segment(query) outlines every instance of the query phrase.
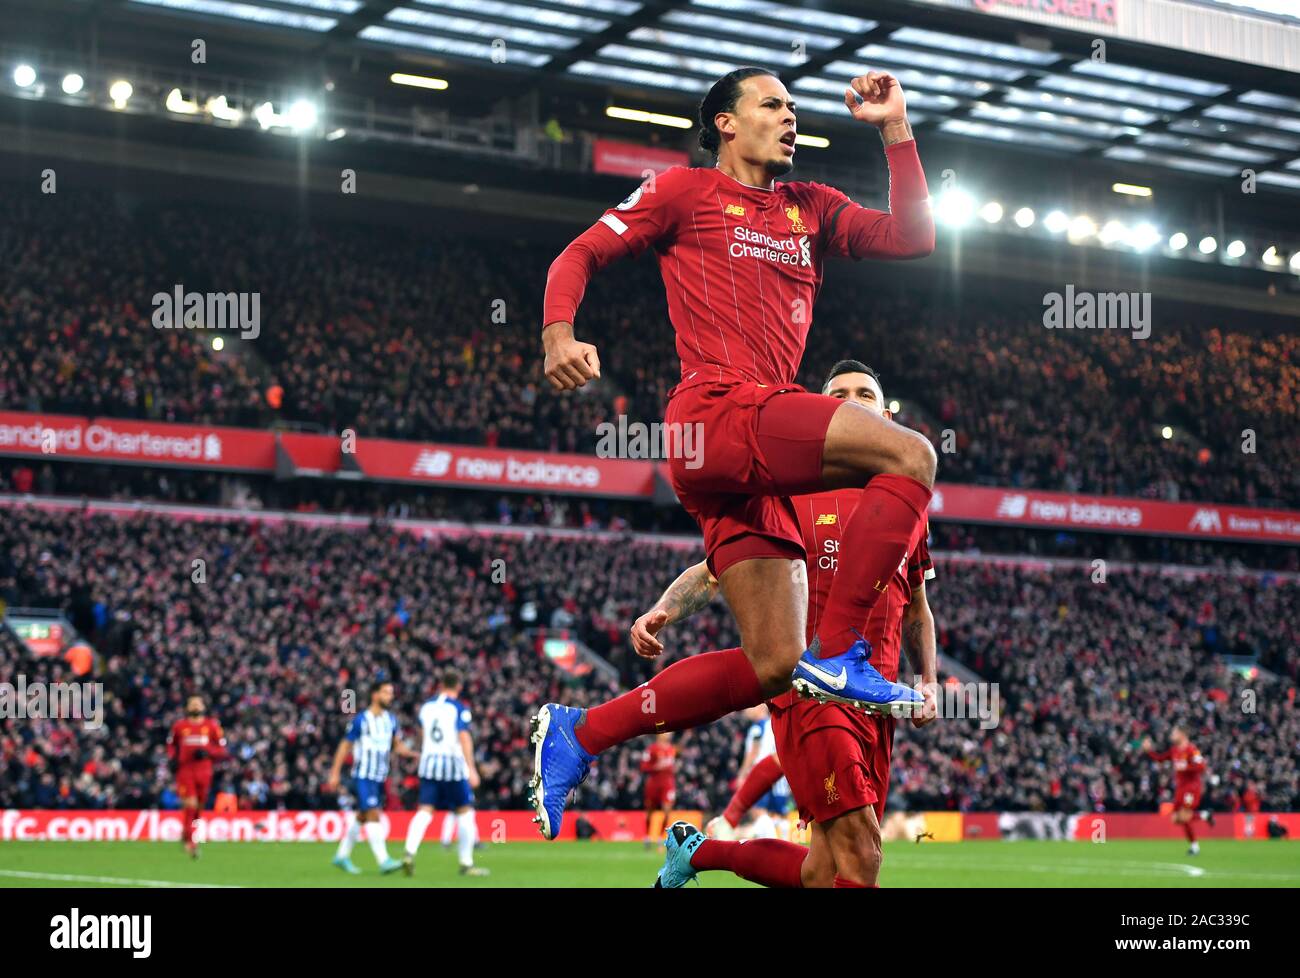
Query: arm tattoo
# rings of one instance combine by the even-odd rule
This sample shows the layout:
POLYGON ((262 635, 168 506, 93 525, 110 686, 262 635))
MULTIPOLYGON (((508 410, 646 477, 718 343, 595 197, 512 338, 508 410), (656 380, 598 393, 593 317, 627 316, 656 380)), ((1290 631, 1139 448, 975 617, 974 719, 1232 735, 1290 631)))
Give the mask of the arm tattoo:
POLYGON ((707 570, 696 574, 684 575, 671 585, 660 600, 661 607, 669 613, 673 620, 678 621, 688 618, 704 608, 714 597, 715 589, 712 585, 707 570))

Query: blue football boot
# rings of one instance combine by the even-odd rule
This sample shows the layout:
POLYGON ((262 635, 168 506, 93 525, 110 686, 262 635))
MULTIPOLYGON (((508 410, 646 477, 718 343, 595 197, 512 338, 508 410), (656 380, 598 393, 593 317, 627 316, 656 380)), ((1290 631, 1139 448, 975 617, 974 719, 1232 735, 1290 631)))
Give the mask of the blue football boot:
POLYGON ((872 649, 870 643, 860 637, 846 651, 828 658, 819 658, 820 638, 815 638, 812 645, 799 659, 792 676, 792 685, 799 694, 823 702, 837 702, 866 712, 899 717, 910 716, 924 708, 924 698, 919 692, 903 684, 886 680, 870 663, 872 649))
POLYGON ((349 858, 336 856, 332 859, 332 865, 351 875, 360 875, 360 871, 352 862, 349 858))
POLYGON ((678 821, 669 826, 664 843, 667 852, 664 865, 658 872, 654 888, 679 888, 696 879, 697 872, 691 867, 691 858, 701 845, 708 838, 697 828, 684 821, 678 821))
POLYGON ((531 721, 531 741, 535 746, 535 773, 530 782, 530 800, 537 814, 534 818, 544 838, 550 840, 559 836, 566 804, 571 790, 585 780, 595 755, 588 753, 578 742, 573 730, 586 711, 551 703, 544 706, 531 721))

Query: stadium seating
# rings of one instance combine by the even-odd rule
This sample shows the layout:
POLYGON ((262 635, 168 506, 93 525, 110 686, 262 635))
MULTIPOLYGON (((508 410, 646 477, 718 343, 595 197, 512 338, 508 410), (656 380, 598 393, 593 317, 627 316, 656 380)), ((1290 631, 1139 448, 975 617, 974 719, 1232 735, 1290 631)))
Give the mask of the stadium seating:
MULTIPOLYGON (((164 801, 169 780, 162 743, 187 694, 201 691, 226 729, 235 757, 219 777, 249 807, 328 807, 335 801, 322 791, 331 752, 346 725, 345 691, 361 689, 381 672, 397 681, 399 710, 408 726, 439 665, 454 664, 466 672, 486 808, 523 808, 531 762, 523 718, 549 698, 580 704, 608 697, 616 684, 589 676, 578 680, 545 661, 519 633, 531 624, 570 628, 617 667, 623 686, 643 681, 651 666, 632 655, 625 639, 628 623, 697 552, 630 537, 615 547, 572 536, 482 534, 422 540, 375 523, 366 531, 181 521, 150 512, 128 518, 24 508, 6 509, 0 524, 0 597, 12 605, 60 606, 101 652, 108 705, 106 728, 90 733, 55 720, 13 725, 0 732, 0 807, 145 807, 164 801), (194 560, 203 560, 205 583, 193 583, 194 560), (505 582, 492 580, 495 560, 504 560, 505 582)), ((1136 749, 1146 733, 1162 739, 1173 722, 1185 723, 1222 783, 1211 792, 1219 805, 1253 781, 1268 809, 1300 808, 1295 648, 1300 635, 1300 584, 1275 575, 1114 570, 1102 585, 1077 565, 1043 569, 1013 562, 942 558, 931 591, 942 650, 1000 686, 1004 718, 992 731, 966 721, 946 720, 920 732, 900 727, 891 805, 958 809, 1151 810, 1168 794, 1168 778, 1136 749), (1219 654, 1249 651, 1284 677, 1248 683, 1224 666, 1219 654)), ((720 809, 738 761, 743 720, 734 718, 680 737, 679 805, 720 809)), ((635 743, 603 757, 578 804, 589 807, 637 807, 639 780, 635 743)), ((672 631, 669 656, 737 644, 734 623, 720 604, 672 631)), ((58 660, 35 659, 0 631, 0 666, 6 674, 51 679, 61 676, 58 660)))
MULTIPOLYGON (((285 420, 371 435, 582 452, 594 450, 597 425, 623 412, 633 419, 657 420, 677 367, 654 262, 625 263, 597 277, 580 312, 579 335, 601 347, 603 381, 577 397, 557 397, 542 378, 538 333, 543 283, 556 247, 320 222, 304 226, 269 215, 181 205, 119 213, 108 196, 68 194, 35 202, 7 191, 0 204, 0 408, 258 425, 285 420), (262 313, 261 334, 215 354, 195 331, 154 329, 149 298, 179 284, 192 291, 257 291, 262 313), (274 387, 284 392, 277 408, 265 396, 274 387)), ((1038 300, 974 297, 962 303, 907 298, 868 267, 860 284, 852 275, 832 276, 820 299, 800 382, 816 389, 828 365, 845 355, 868 360, 883 373, 888 394, 904 402, 902 420, 956 450, 941 453, 941 479, 1113 494, 1299 506, 1300 336, 1171 308, 1145 341, 1096 332, 1043 332, 1038 300), (1176 437, 1159 437, 1167 423, 1176 437)))

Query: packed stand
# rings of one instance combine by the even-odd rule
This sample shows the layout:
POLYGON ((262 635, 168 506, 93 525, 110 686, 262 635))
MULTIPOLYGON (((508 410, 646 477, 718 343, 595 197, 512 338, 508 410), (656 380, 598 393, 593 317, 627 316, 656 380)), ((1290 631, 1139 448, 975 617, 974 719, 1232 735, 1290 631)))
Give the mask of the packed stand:
MULTIPOLYGON (((573 396, 557 396, 542 377, 539 324, 547 268, 561 245, 489 240, 437 231, 294 220, 265 213, 236 213, 191 205, 143 206, 121 213, 107 196, 24 195, 9 188, 0 202, 0 408, 264 425, 279 421, 378 436, 591 453, 602 421, 659 420, 677 365, 657 269, 651 259, 615 265, 593 280, 579 315, 578 335, 600 346, 603 379, 573 396), (225 352, 212 352, 204 330, 156 330, 150 323, 151 297, 178 284, 188 291, 258 292, 262 317, 257 339, 227 338, 225 352)), ((888 394, 904 402, 900 421, 923 430, 940 448, 940 479, 1071 491, 1300 506, 1300 441, 1291 436, 1300 421, 1300 337, 1267 323, 1224 323, 1225 317, 1164 304, 1149 338, 1139 341, 1126 332, 1045 330, 1041 295, 979 294, 974 282, 963 296, 901 283, 890 269, 866 263, 827 275, 799 381, 815 390, 832 362, 846 356, 868 360, 884 374, 888 394)))
MULTIPOLYGON (((11 605, 59 607, 98 650, 109 722, 98 732, 46 720, 9 724, 0 735, 0 807, 125 807, 157 805, 168 798, 165 735, 189 693, 201 692, 226 728, 235 759, 220 769, 219 781, 247 807, 328 808, 337 801, 322 790, 331 753, 349 720, 346 695, 382 675, 398 683, 398 709, 408 734, 437 667, 454 664, 464 672, 483 782, 477 801, 482 808, 524 808, 531 767, 525 719, 546 700, 589 704, 642 681, 657 667, 634 656, 626 640, 627 626, 699 552, 627 536, 612 539, 500 532, 421 539, 375 522, 366 530, 173 520, 153 513, 124 518, 23 508, 7 509, 0 524, 0 597, 11 605), (568 629, 618 670, 617 682, 595 671, 579 679, 544 660, 526 629, 568 629)), ((1297 582, 1268 575, 1113 573, 1103 585, 1079 567, 1051 570, 960 559, 944 560, 930 592, 942 650, 1002 687, 1003 719, 989 732, 968 721, 946 720, 921 731, 899 728, 893 804, 904 807, 1154 810, 1170 785, 1136 748, 1145 732, 1163 738, 1171 721, 1184 722, 1227 791, 1253 782, 1268 809, 1300 806, 1296 761, 1300 732, 1294 700, 1299 632, 1297 582), (1283 679, 1248 684, 1223 668, 1218 653, 1250 653, 1283 679), (1254 713, 1244 710, 1246 685, 1256 693, 1254 713)), ((733 718, 680 736, 679 805, 715 810, 724 805, 739 758, 744 721, 733 718)), ((580 807, 639 807, 638 743, 603 756, 578 803, 580 807)), ((666 662, 680 655, 738 644, 734 623, 720 602, 668 634, 666 662)), ((0 645, 3 673, 58 678, 58 660, 36 660, 11 642, 0 645)), ((395 800, 411 805, 414 771, 402 766, 395 800)))

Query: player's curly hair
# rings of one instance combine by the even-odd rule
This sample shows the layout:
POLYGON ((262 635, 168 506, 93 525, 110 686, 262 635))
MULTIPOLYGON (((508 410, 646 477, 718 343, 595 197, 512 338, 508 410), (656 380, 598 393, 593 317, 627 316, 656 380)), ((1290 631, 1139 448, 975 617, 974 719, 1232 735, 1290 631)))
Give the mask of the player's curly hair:
POLYGON ((845 359, 836 363, 831 369, 824 381, 822 389, 823 394, 829 389, 831 383, 836 377, 846 373, 863 373, 873 378, 880 387, 883 394, 883 384, 877 371, 860 361, 852 359, 845 359))
POLYGON ((721 137, 714 120, 719 112, 733 112, 741 93, 741 82, 757 75, 777 76, 775 72, 757 66, 748 66, 736 69, 719 78, 706 94, 699 107, 699 119, 700 123, 699 144, 705 150, 715 155, 720 151, 721 137))

